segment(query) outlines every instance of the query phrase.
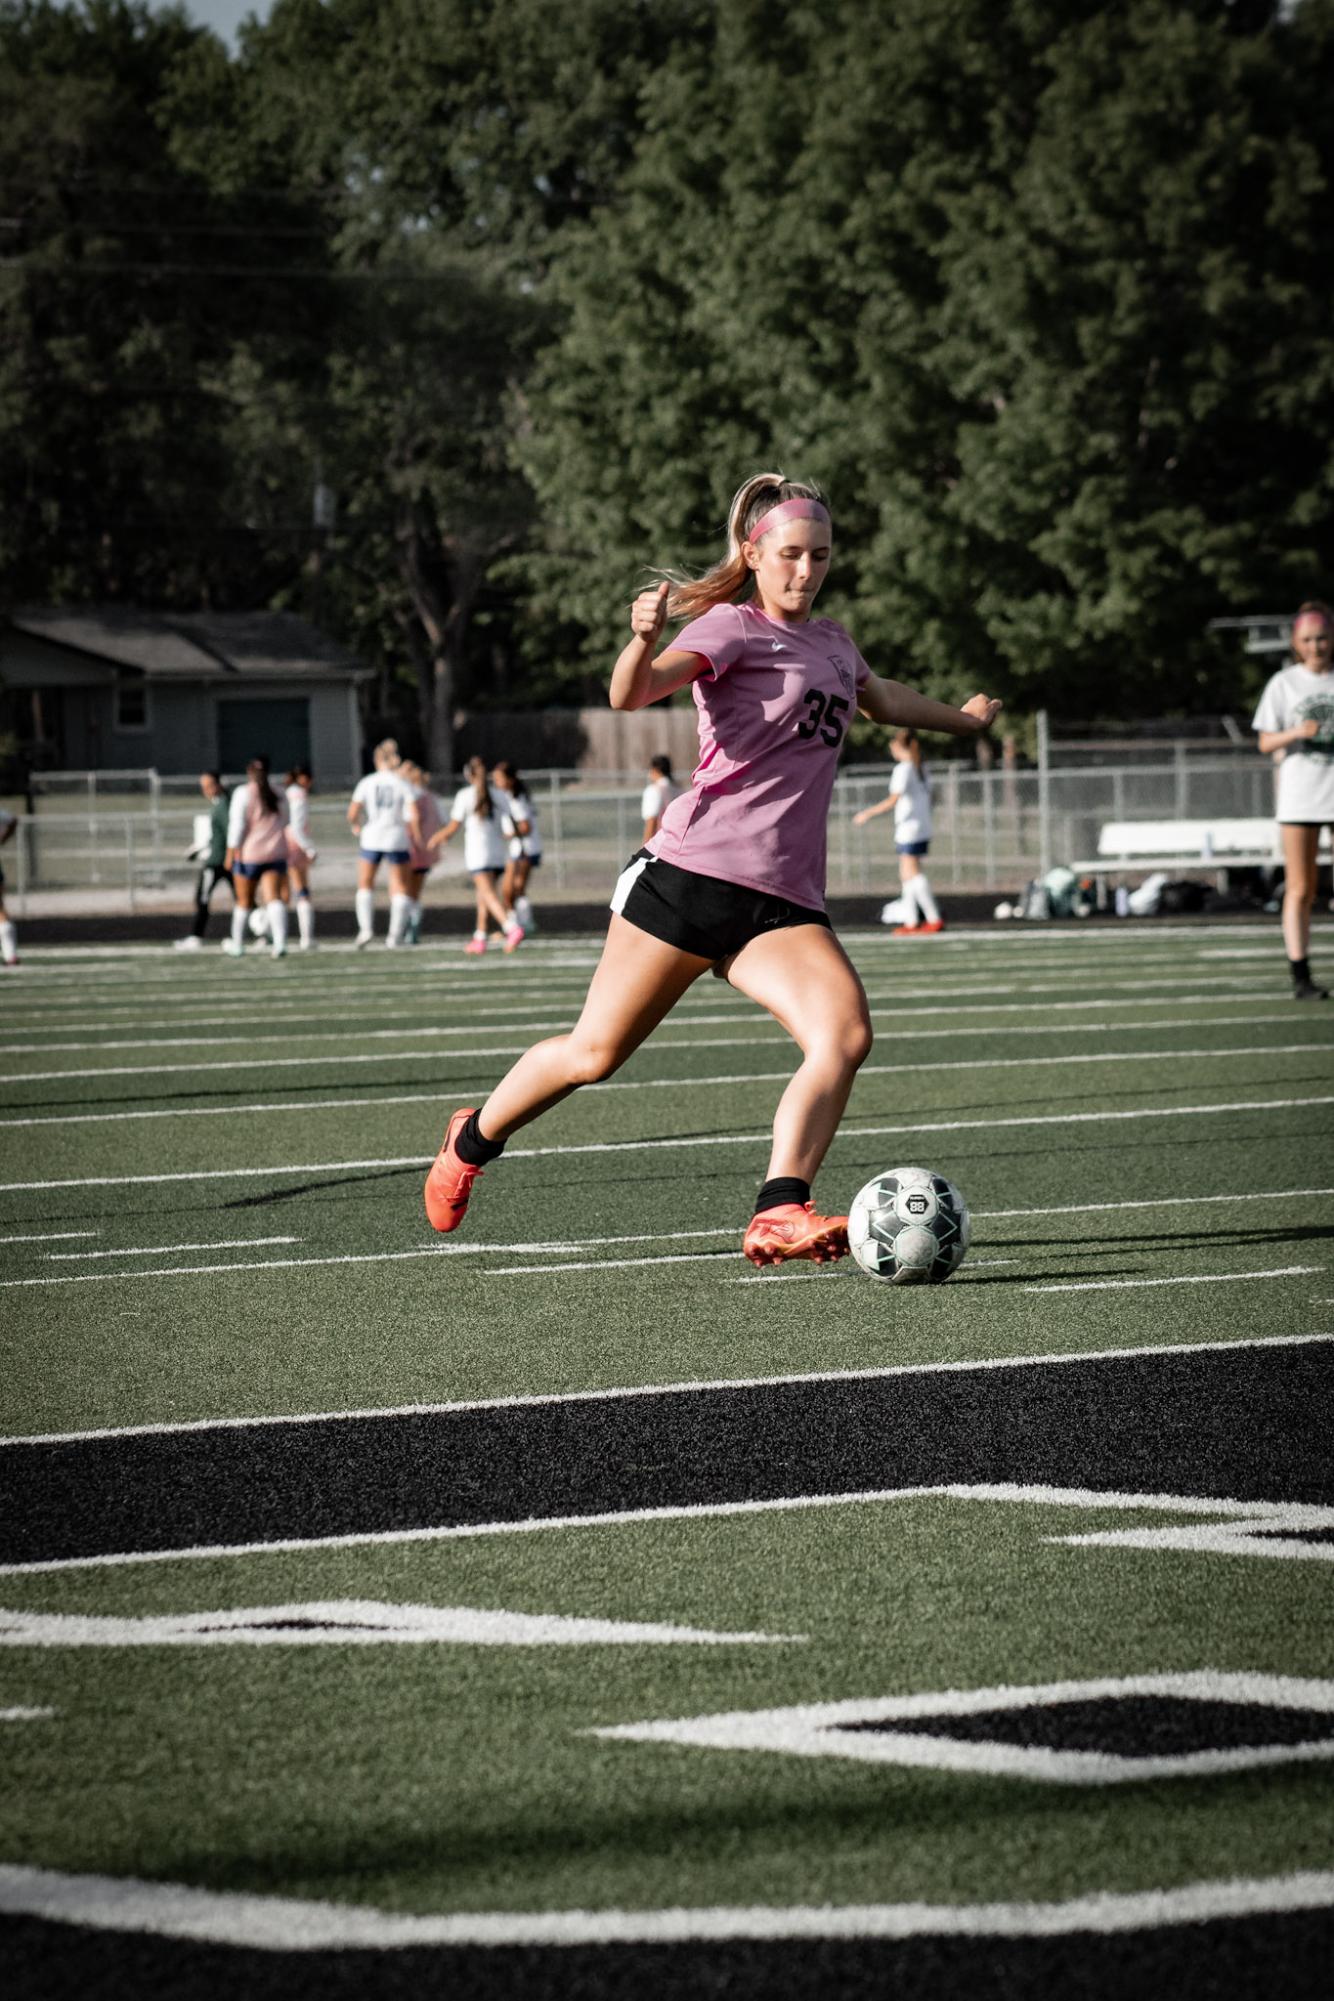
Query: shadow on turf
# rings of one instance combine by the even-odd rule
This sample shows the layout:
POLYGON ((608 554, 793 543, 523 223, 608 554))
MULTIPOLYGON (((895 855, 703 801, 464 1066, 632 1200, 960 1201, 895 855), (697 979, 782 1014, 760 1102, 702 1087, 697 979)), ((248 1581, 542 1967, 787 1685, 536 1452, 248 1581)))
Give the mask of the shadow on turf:
MULTIPOLYGON (((580 1825, 574 1816, 496 1820, 488 1827, 478 1812, 452 1825, 411 1832, 358 1825, 354 1836, 329 1834, 323 1841, 313 1827, 295 1852, 254 1842, 243 1854, 220 1856, 216 1849, 173 1857, 174 1877, 222 1893, 257 1894, 284 1883, 318 1884, 309 1893, 339 1902, 349 1877, 442 1877, 455 1895, 490 1904, 507 1869, 632 1856, 678 1857, 693 1847, 694 1859, 724 1863, 737 1852, 742 1836, 784 1837, 794 1833, 834 1855, 863 1826, 871 1836, 883 1836, 888 1812, 901 1839, 948 1840, 960 1826, 991 1822, 1003 1838, 1013 1839, 1018 1818, 1030 1840, 1060 1839, 1062 1827, 1086 1829, 1089 1802, 1082 1788, 1061 1789, 1012 1778, 989 1794, 973 1780, 940 1771, 931 1774, 931 1793, 916 1788, 916 1774, 890 1774, 869 1796, 855 1780, 821 1802, 810 1796, 741 1800, 737 1786, 727 1786, 716 1806, 683 1799, 676 1809, 593 1813, 580 1825)), ((1247 1798, 1262 1801, 1273 1782, 1266 1773, 1238 1772, 1203 1780, 1147 1781, 1119 1788, 1164 1811, 1216 1814, 1224 1797, 1235 1812, 1244 1812, 1247 1798)), ((1284 1781, 1316 1807, 1322 1796, 1319 1773, 1294 1765, 1284 1767, 1284 1781)))
MULTIPOLYGON (((106 1115, 123 1108, 165 1108, 184 1103, 188 1106, 220 1101, 253 1100, 257 1085, 252 1077, 245 1082, 218 1088, 191 1087, 130 1097, 111 1096, 93 1101, 84 1096, 44 1097, 29 1100, 5 1097, 5 1111, 44 1111, 55 1113, 70 1105, 86 1109, 96 1103, 106 1115)), ((401 1078, 377 1078, 366 1080, 367 1092, 402 1090, 439 1095, 443 1104, 489 1091, 494 1080, 492 1072, 480 1077, 454 1076, 446 1080, 418 1075, 401 1078)), ((330 1091, 330 1082, 317 1080, 295 1084, 283 1083, 278 1088, 293 1110, 300 1110, 302 1095, 330 1091)), ((285 1104, 272 1107, 277 1113, 289 1107, 285 1104)), ((345 1081, 344 1071, 338 1081, 345 1081)))
POLYGON ((1309 1243, 1334 1239, 1334 1225, 1286 1226, 1272 1229, 1238 1228, 1152 1232, 1137 1231, 1132 1235, 1083 1235, 1078 1242, 1062 1239, 985 1237, 986 1250, 1009 1248, 1075 1257, 1083 1256, 1091 1247, 1119 1246, 1128 1252, 1161 1248, 1208 1250, 1220 1246, 1243 1247, 1309 1243))
POLYGON ((257 1194, 238 1197, 218 1205, 219 1211, 233 1211, 271 1206, 309 1194, 351 1187, 356 1184, 411 1179, 415 1184, 423 1179, 427 1161, 419 1165, 403 1168, 394 1168, 353 1175, 341 1175, 279 1189, 270 1189, 257 1194))

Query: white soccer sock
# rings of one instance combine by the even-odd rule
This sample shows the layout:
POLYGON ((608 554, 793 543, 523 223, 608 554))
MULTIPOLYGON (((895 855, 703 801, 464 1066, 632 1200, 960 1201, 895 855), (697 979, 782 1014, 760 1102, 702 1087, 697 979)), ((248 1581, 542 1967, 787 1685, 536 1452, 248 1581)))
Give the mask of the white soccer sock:
POLYGON ((300 941, 303 946, 308 946, 313 941, 314 931, 314 916, 313 905, 308 895, 300 895, 296 905, 300 941))
POLYGON ((389 942, 398 945, 403 941, 412 907, 412 899, 404 895, 396 894, 391 897, 388 936, 389 942))
POLYGON ((249 915, 249 911, 239 905, 233 909, 231 920, 231 933, 232 941, 243 948, 249 915))
POLYGON ((16 943, 17 939, 16 928, 11 920, 4 920, 0 925, 0 957, 6 963, 12 963, 17 956, 16 943))
POLYGON ((276 954, 285 951, 288 925, 288 906, 276 898, 268 907, 268 931, 276 954))
POLYGON ((420 900, 412 898, 410 905, 407 934, 412 942, 418 942, 421 934, 422 918, 422 906, 420 900))
POLYGON ((913 895, 924 922, 932 924, 940 922, 940 914, 927 877, 924 872, 920 872, 910 880, 908 886, 913 895))
POLYGON ((356 890, 354 902, 358 931, 364 933, 372 933, 374 929, 374 916, 375 902, 373 889, 360 889, 356 890))

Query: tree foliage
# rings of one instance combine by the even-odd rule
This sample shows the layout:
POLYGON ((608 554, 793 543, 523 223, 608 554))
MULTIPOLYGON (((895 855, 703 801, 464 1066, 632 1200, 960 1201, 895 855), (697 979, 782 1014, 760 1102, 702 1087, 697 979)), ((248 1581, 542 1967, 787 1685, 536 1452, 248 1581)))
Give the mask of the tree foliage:
POLYGON ((839 546, 829 601, 877 664, 956 698, 979 686, 1085 717, 1225 706, 1242 691, 1205 631, 1211 616, 1332 592, 1334 349, 1323 280, 1334 249, 1334 0, 905 0, 871 14, 856 0, 458 0, 281 0, 232 57, 211 35, 133 0, 0 0, 0 555, 10 596, 303 605, 384 666, 437 765, 457 702, 584 693, 621 639, 626 601, 655 566, 705 564, 717 551, 729 492, 761 464, 820 478, 834 502, 839 546), (315 485, 337 496, 336 524, 311 530, 315 485))

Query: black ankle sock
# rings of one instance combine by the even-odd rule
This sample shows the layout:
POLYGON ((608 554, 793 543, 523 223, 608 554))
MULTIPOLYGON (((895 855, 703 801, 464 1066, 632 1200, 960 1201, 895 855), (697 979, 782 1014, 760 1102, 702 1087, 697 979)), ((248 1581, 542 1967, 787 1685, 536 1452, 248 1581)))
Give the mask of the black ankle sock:
POLYGON ((506 1142, 488 1140, 479 1132, 478 1113, 474 1111, 456 1136, 455 1145, 459 1158, 467 1164, 482 1167, 499 1157, 503 1151, 506 1142))
POLYGON ((760 1189, 755 1205, 755 1214, 781 1206, 795 1204, 803 1205, 811 1199, 811 1189, 809 1183, 796 1177, 778 1177, 767 1181, 760 1189))
POLYGON ((1303 957, 1299 959, 1289 959, 1290 971, 1295 985, 1304 985, 1310 983, 1309 957, 1303 957))

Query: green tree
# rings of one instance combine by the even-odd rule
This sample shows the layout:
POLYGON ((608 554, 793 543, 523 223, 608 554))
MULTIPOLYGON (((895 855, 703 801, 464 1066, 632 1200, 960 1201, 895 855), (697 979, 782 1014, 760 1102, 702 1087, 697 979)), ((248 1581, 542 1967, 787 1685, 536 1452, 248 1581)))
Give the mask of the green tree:
POLYGON ((1309 0, 1285 21, 1264 4, 1130 0, 1116 7, 1055 0, 905 0, 868 35, 865 11, 848 0, 814 11, 742 0, 718 14, 712 42, 678 50, 656 83, 649 127, 617 202, 569 241, 556 276, 567 323, 538 368, 525 458, 542 503, 549 543, 531 569, 540 598, 577 604, 593 650, 605 653, 645 561, 701 559, 714 549, 728 487, 748 469, 770 462, 826 480, 838 507, 838 594, 871 656, 950 697, 985 680, 1022 708, 1047 703, 1085 714, 1217 705, 1231 695, 1203 629, 1219 609, 1300 592, 1323 579, 1331 518, 1328 465, 1331 345, 1319 272, 1330 258, 1329 0, 1309 0))
MULTIPOLYGON (((283 192, 258 205, 232 201, 176 162, 159 114, 175 67, 203 42, 220 58, 221 47, 173 12, 158 14, 126 0, 92 0, 77 10, 41 0, 5 0, 0 7, 0 561, 8 598, 129 599, 168 605, 261 600, 288 557, 218 510, 230 469, 225 439, 229 416, 219 372, 242 328, 253 336, 275 309, 269 271, 310 257, 311 222, 283 192)), ((297 313, 318 317, 309 285, 297 313)), ((283 299, 284 336, 297 332, 283 299)))

